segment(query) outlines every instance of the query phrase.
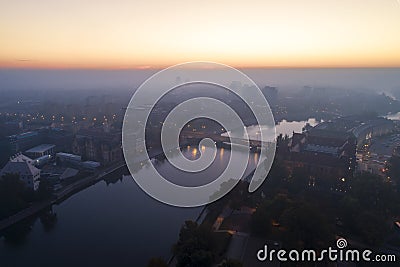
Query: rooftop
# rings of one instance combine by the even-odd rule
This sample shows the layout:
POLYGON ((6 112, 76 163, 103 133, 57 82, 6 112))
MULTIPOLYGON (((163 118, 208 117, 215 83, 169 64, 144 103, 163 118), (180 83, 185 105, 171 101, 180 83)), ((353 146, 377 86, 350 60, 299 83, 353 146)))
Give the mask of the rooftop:
POLYGON ((26 162, 31 163, 33 160, 30 158, 20 153, 15 155, 11 157, 10 158, 10 162, 26 162))
POLYGON ((61 174, 60 179, 63 180, 77 175, 79 171, 76 169, 70 168, 68 168, 61 174))
POLYGON ((7 173, 17 173, 21 175, 35 175, 37 174, 41 171, 35 167, 31 164, 33 160, 21 154, 19 154, 14 157, 10 158, 10 160, 6 165, 0 172, 0 176, 7 173))
POLYGON ((63 152, 59 152, 55 155, 59 156, 70 157, 81 157, 78 155, 72 154, 63 152))
POLYGON ((26 153, 43 153, 55 147, 55 145, 51 144, 41 144, 26 151, 26 153))
POLYGON ((9 136, 9 138, 13 138, 20 139, 28 138, 33 136, 37 136, 38 134, 38 132, 34 131, 29 131, 31 132, 20 133, 22 134, 13 135, 9 136))
POLYGON ((360 116, 354 115, 355 116, 350 116, 338 118, 330 121, 323 122, 314 127, 313 131, 318 130, 327 130, 332 132, 353 134, 357 137, 364 131, 374 127, 383 126, 387 125, 388 126, 392 125, 393 121, 387 119, 382 117, 369 117, 358 115, 360 116))

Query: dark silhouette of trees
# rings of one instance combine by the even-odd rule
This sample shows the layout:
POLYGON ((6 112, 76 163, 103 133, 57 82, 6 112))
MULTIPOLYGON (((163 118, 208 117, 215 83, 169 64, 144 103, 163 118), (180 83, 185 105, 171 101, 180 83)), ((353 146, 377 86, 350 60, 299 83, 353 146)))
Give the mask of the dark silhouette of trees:
POLYGON ((252 216, 252 220, 251 224, 252 232, 259 236, 265 237, 271 232, 272 226, 271 227, 272 221, 272 215, 268 210, 268 204, 263 204, 265 205, 260 206, 252 216))
POLYGON ((287 247, 298 248, 323 248, 328 246, 334 240, 332 228, 332 224, 329 220, 329 217, 320 209, 316 206, 310 203, 301 201, 294 203, 282 213, 280 222, 283 228, 285 228, 284 237, 285 243, 287 247))
POLYGON ((282 195, 266 201, 258 207, 252 218, 252 232, 258 236, 268 237, 272 229, 272 221, 284 229, 282 232, 283 238, 287 247, 292 248, 319 248, 333 240, 331 226, 329 220, 319 208, 303 200, 298 199, 292 200, 282 195))
POLYGON ((288 177, 287 184, 287 188, 289 192, 289 193, 294 194, 302 193, 308 187, 309 181, 309 176, 307 172, 304 169, 300 168, 294 168, 293 173, 289 179, 288 177))
POLYGON ((0 157, 0 168, 4 166, 7 162, 12 153, 11 154, 11 149, 9 143, 9 142, 5 137, 1 137, 0 135, 0 152, 1 150, 0 157))
POLYGON ((354 177, 350 182, 350 190, 346 196, 341 201, 341 214, 345 227, 348 232, 357 236, 370 245, 378 246, 383 242, 386 235, 389 232, 393 217, 398 215, 400 208, 399 201, 400 199, 396 189, 391 182, 381 177, 367 173, 363 173, 354 177))
POLYGON ((41 178, 40 181, 38 190, 35 193, 35 199, 38 200, 42 200, 50 198, 52 195, 53 190, 51 184, 47 179, 41 178))
POLYGON ((202 266, 206 267, 212 265, 214 257, 214 253, 213 252, 216 246, 213 234, 210 227, 203 224, 199 226, 196 222, 190 221, 186 221, 184 225, 180 230, 179 239, 173 250, 176 256, 177 260, 177 267, 191 267, 202 266))
POLYGON ((165 261, 164 259, 160 258, 153 258, 151 259, 150 259, 148 264, 147 267, 168 267, 168 265, 165 261))
POLYGON ((216 266, 219 267, 243 267, 243 264, 239 261, 231 259, 225 259, 227 260, 223 260, 219 265, 216 266))
POLYGON ((268 196, 270 196, 274 195, 285 187, 285 181, 288 175, 286 170, 283 165, 281 161, 275 159, 266 179, 262 185, 261 184, 260 191, 261 191, 268 196))
POLYGON ((28 206, 29 196, 29 191, 24 184, 19 178, 19 175, 15 174, 4 174, 0 179, 0 218, 4 218, 9 216, 17 212, 23 208, 28 206))
POLYGON ((391 179, 396 183, 398 189, 400 189, 400 156, 392 156, 389 161, 387 165, 388 170, 388 174, 391 179))
POLYGON ((25 186, 25 185, 20 179, 19 174, 4 174, 0 179, 0 218, 4 218, 9 216, 29 206, 30 202, 43 200, 48 199, 52 196, 52 187, 50 183, 45 179, 41 179, 38 190, 34 192, 33 190, 25 186))

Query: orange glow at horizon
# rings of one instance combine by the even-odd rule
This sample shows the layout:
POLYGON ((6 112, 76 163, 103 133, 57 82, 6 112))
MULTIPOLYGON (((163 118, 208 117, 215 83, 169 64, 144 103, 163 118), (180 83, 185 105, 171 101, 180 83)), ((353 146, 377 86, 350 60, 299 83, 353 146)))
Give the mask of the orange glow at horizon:
POLYGON ((66 0, 54 1, 48 0, 26 1, 18 0, 10 1, 0 0, 0 68, 134 68, 138 69, 159 68, 187 61, 214 61, 238 67, 400 67, 400 6, 397 0, 358 0, 250 1, 213 1, 197 3, 190 1, 163 1, 159 0, 137 1, 122 0, 117 2, 105 0, 91 1, 66 0))

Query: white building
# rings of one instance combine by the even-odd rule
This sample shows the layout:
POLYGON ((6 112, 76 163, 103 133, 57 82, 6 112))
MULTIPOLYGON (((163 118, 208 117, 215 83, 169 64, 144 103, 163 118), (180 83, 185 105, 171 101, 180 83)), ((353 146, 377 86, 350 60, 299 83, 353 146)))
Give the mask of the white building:
POLYGON ((54 151, 55 145, 51 144, 41 144, 41 145, 34 147, 24 152, 28 155, 28 156, 34 158, 34 159, 48 155, 54 156, 54 151))
POLYGON ((27 156, 20 154, 18 154, 12 157, 11 157, 9 161, 5 166, 0 172, 0 177, 6 174, 18 174, 20 178, 25 184, 29 188, 36 191, 39 187, 40 174, 40 170, 33 166, 34 161, 27 156))

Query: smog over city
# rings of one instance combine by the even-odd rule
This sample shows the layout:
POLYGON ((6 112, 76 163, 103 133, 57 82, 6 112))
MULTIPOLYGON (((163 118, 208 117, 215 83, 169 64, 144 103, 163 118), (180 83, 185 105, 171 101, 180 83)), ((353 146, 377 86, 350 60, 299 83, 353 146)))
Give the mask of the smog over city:
POLYGON ((400 5, 397 0, 301 1, 207 1, 200 3, 180 1, 22 1, 0 1, 0 267, 38 266, 238 267, 281 266, 398 266, 400 255, 400 5))

